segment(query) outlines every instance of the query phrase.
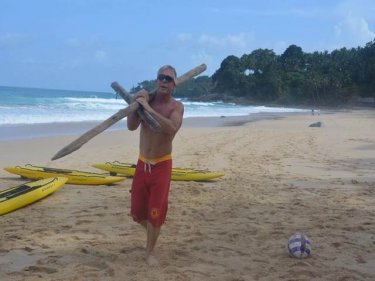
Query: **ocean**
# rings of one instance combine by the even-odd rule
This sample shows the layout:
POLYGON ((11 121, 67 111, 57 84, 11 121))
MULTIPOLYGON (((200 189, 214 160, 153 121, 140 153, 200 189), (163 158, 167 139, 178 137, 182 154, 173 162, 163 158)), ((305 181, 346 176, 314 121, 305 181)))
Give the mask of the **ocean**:
MULTIPOLYGON (((101 121, 106 119, 127 105, 121 97, 116 98, 116 93, 62 90, 28 88, 8 87, 0 86, 0 126, 9 126, 23 124, 34 124, 68 122, 101 121)), ((186 100, 182 100, 185 108, 184 118, 191 117, 209 117, 232 116, 242 116, 256 113, 267 112, 297 112, 304 111, 303 109, 276 107, 236 105, 232 103, 216 102, 195 102, 186 100)))

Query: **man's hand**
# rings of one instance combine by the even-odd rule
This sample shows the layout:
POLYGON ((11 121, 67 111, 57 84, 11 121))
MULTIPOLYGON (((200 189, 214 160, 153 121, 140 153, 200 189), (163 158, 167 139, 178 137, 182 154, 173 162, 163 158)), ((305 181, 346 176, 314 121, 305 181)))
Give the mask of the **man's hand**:
POLYGON ((137 101, 137 99, 142 98, 144 98, 146 101, 147 103, 149 100, 149 92, 143 89, 139 91, 133 95, 133 101, 137 101))
POLYGON ((152 110, 152 109, 149 104, 148 101, 148 95, 146 99, 143 95, 139 97, 134 100, 139 103, 144 109, 145 110, 149 112, 153 111, 152 110))

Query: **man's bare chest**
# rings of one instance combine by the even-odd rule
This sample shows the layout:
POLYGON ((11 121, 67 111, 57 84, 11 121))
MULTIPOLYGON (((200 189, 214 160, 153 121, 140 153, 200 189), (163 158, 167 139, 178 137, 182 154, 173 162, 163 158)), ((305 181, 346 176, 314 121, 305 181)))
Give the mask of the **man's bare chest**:
POLYGON ((151 107, 157 112, 167 118, 170 117, 171 114, 173 110, 173 106, 172 105, 168 103, 169 104, 152 104, 151 107))

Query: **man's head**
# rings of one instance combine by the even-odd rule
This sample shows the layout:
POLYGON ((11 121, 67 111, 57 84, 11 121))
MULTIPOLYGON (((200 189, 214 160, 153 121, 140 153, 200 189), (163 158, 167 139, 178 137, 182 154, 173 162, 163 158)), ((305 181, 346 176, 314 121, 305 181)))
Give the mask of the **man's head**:
POLYGON ((163 93, 166 94, 172 94, 173 91, 176 85, 176 81, 177 77, 176 71, 172 66, 168 65, 164 65, 159 69, 156 82, 157 88, 157 92, 163 93))
POLYGON ((173 82, 176 87, 176 84, 177 74, 175 68, 170 65, 164 65, 159 69, 157 74, 158 74, 157 78, 159 81, 166 82, 173 82))

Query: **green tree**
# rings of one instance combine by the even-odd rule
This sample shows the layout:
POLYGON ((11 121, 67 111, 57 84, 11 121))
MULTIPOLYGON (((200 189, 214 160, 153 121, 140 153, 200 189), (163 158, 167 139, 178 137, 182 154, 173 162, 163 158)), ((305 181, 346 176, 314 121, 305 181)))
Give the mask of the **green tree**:
POLYGON ((375 40, 372 41, 366 44, 366 46, 362 49, 360 54, 363 67, 363 75, 360 80, 362 89, 362 97, 373 97, 375 103, 375 40))
POLYGON ((240 92, 238 88, 240 81, 241 72, 240 71, 240 60, 238 57, 231 55, 224 59, 219 69, 212 75, 212 80, 215 84, 215 91, 224 92, 231 92, 238 95, 240 92))
POLYGON ((145 81, 138 83, 139 84, 135 87, 131 88, 130 92, 136 92, 142 90, 140 89, 144 89, 148 91, 152 91, 155 87, 156 80, 145 80, 145 81))
MULTIPOLYGON (((304 53, 301 47, 291 45, 280 55, 276 55, 272 49, 257 49, 248 54, 243 54, 241 58, 231 55, 225 58, 222 62, 219 69, 210 77, 202 76, 190 80, 176 88, 175 96, 206 100, 215 99, 236 100, 243 99, 256 103, 272 103, 315 106, 320 105, 335 105, 344 104, 358 96, 375 98, 375 39, 362 47, 349 49, 345 48, 334 50, 330 53, 326 51, 322 52, 304 53)), ((143 88, 149 90, 153 89, 155 80, 140 82, 132 91, 139 90, 143 88)))
POLYGON ((289 72, 303 71, 305 68, 305 57, 301 47, 294 45, 290 45, 284 52, 280 57, 280 61, 284 71, 289 72))
POLYGON ((252 53, 243 55, 240 60, 241 64, 241 90, 245 92, 248 98, 264 102, 267 101, 277 100, 279 95, 281 86, 278 72, 277 57, 273 50, 265 49, 256 49, 252 53))
POLYGON ((200 77, 190 79, 184 83, 180 85, 178 85, 175 91, 175 96, 178 97, 184 97, 192 99, 196 99, 200 98, 202 99, 210 95, 211 91, 212 91, 213 87, 212 79, 210 77, 206 76, 198 76, 200 77))

